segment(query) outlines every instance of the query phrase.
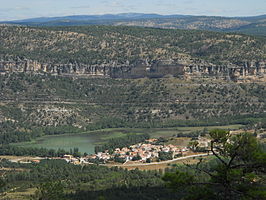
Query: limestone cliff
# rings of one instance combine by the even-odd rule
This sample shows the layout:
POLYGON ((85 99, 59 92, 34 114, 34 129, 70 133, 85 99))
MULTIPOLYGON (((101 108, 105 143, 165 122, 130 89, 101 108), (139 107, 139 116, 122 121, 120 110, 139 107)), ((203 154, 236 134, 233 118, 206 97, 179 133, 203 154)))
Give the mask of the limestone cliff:
POLYGON ((17 59, 16 61, 12 60, 6 61, 0 60, 0 72, 2 74, 15 72, 32 73, 49 73, 55 75, 100 76, 115 78, 141 78, 145 77, 154 78, 160 78, 170 74, 175 77, 191 79, 192 78, 218 78, 236 81, 247 80, 259 80, 264 81, 266 76, 266 61, 254 61, 244 62, 238 65, 232 64, 216 65, 199 60, 156 60, 152 61, 144 60, 140 60, 134 63, 116 64, 117 63, 97 65, 89 65, 77 63, 60 64, 38 63, 40 62, 24 59, 17 59))

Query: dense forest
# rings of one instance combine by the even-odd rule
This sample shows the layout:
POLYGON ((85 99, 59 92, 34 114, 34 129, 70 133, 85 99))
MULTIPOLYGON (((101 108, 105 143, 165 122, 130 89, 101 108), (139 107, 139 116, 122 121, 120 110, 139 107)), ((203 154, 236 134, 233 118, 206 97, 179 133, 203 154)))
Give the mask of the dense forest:
POLYGON ((70 154, 76 157, 80 157, 81 155, 81 154, 78 149, 78 148, 69 149, 69 151, 64 150, 59 148, 58 150, 42 148, 27 148, 19 147, 11 145, 1 145, 0 148, 0 155, 20 156, 33 156, 48 157, 52 158, 53 157, 62 157, 67 154, 69 155, 70 154))
MULTIPOLYGON (((8 173, 5 180, 6 184, 5 189, 16 187, 20 187, 21 190, 31 187, 36 187, 41 184, 51 184, 58 181, 65 191, 73 191, 62 198, 63 199, 97 199, 102 196, 108 199, 117 199, 117 194, 128 198, 125 199, 135 199, 136 192, 139 192, 138 197, 141 199, 152 199, 155 197, 162 199, 172 199, 178 196, 176 193, 172 193, 170 189, 165 188, 161 178, 162 172, 151 171, 145 172, 137 170, 129 171, 117 168, 118 167, 110 168, 93 165, 85 166, 76 166, 60 160, 45 160, 38 164, 18 164, 5 161, 0 162, 1 166, 15 169, 18 168, 26 169, 21 172, 8 173), (151 193, 147 191, 153 191, 151 193)), ((56 188, 50 189, 50 193, 53 193, 56 188)))

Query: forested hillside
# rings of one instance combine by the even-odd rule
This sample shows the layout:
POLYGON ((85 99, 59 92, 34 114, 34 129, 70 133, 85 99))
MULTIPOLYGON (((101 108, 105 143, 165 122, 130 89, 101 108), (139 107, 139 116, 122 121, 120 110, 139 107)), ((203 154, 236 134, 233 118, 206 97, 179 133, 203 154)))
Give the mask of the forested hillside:
MULTIPOLYGON (((190 63, 201 61, 201 63, 217 63, 222 65, 222 70, 228 66, 221 64, 240 63, 249 72, 259 76, 260 67, 265 71, 266 47, 264 38, 234 34, 229 34, 201 31, 169 30, 146 28, 100 26, 35 28, 15 26, 0 26, 0 54, 2 61, 10 70, 0 76, 0 109, 1 143, 6 144, 13 142, 27 141, 43 135, 69 133, 113 127, 168 127, 190 125, 212 125, 233 123, 252 124, 253 120, 258 122, 264 119, 266 107, 265 101, 266 87, 263 81, 256 83, 252 79, 247 83, 236 83, 206 78, 204 75, 196 80, 183 80, 171 77, 159 79, 115 79, 104 77, 81 77, 70 74, 63 76, 59 74, 43 73, 39 74, 39 67, 34 72, 12 73, 14 68, 22 59, 29 59, 44 63, 57 65, 61 63, 78 63, 93 64, 97 67, 107 63, 112 67, 118 63, 132 63, 141 59, 146 61, 175 59, 190 63), (248 69, 245 64, 249 61, 263 61, 248 69)), ((148 69, 144 65, 144 72, 148 69)), ((22 62, 22 68, 26 66, 22 62)))
POLYGON ((17 59, 17 57, 36 60, 42 63, 75 63, 75 62, 88 64, 125 63, 128 61, 131 63, 137 60, 144 59, 153 60, 176 59, 181 59, 188 61, 191 59, 200 59, 214 63, 242 63, 245 61, 264 61, 266 58, 266 39, 262 38, 237 34, 219 33, 202 31, 168 30, 146 28, 128 27, 96 26, 74 27, 34 28, 14 26, 0 26, 0 57, 5 60, 17 59))
POLYGON ((248 124, 262 121, 265 117, 266 106, 265 101, 266 87, 264 83, 245 83, 239 84, 231 82, 227 83, 220 81, 185 81, 174 78, 154 79, 122 79, 100 78, 77 78, 46 75, 22 74, 8 74, 0 76, 0 109, 1 143, 6 144, 12 142, 27 141, 46 134, 53 134, 72 133, 111 127, 163 127, 213 125, 236 123, 248 124))

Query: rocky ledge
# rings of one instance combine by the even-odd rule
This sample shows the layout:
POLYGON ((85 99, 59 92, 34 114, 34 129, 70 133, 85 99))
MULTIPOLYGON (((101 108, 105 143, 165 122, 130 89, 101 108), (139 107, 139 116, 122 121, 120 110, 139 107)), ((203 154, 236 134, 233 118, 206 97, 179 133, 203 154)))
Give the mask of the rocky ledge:
POLYGON ((116 64, 116 63, 96 65, 89 65, 77 63, 58 64, 44 63, 40 63, 36 61, 25 59, 18 59, 16 60, 7 60, 9 61, 0 60, 0 73, 3 74, 16 72, 31 73, 49 73, 55 75, 72 75, 95 76, 101 76, 115 78, 142 78, 146 77, 151 78, 160 78, 168 75, 187 79, 206 77, 236 81, 247 80, 253 80, 266 81, 266 61, 246 61, 240 64, 226 64, 216 65, 199 60, 156 60, 152 61, 144 60, 139 60, 134 63, 116 64))

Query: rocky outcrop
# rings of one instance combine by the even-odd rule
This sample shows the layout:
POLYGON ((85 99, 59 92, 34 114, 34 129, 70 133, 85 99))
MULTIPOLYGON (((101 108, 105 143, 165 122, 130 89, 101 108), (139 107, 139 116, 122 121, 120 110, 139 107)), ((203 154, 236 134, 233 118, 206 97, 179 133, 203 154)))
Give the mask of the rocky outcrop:
POLYGON ((199 77, 206 76, 210 76, 218 78, 228 79, 238 81, 236 80, 241 80, 249 78, 260 79, 264 79, 266 76, 266 63, 264 62, 244 62, 243 64, 237 65, 230 64, 228 65, 219 65, 221 66, 213 65, 189 65, 185 67, 185 74, 192 77, 198 76, 199 77))
POLYGON ((28 60, 18 60, 0 61, 0 73, 24 72, 25 73, 49 73, 55 75, 72 75, 95 76, 100 76, 116 78, 141 78, 145 77, 154 78, 159 78, 167 75, 171 75, 175 77, 189 78, 211 77, 238 81, 248 79, 265 80, 266 74, 266 62, 263 61, 259 62, 258 61, 244 62, 240 64, 215 65, 199 60, 180 60, 176 61, 172 60, 157 60, 153 61, 143 60, 139 60, 134 63, 125 62, 125 64, 119 65, 115 63, 98 65, 89 65, 77 63, 59 64, 40 63, 36 61, 28 60))

